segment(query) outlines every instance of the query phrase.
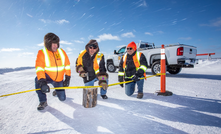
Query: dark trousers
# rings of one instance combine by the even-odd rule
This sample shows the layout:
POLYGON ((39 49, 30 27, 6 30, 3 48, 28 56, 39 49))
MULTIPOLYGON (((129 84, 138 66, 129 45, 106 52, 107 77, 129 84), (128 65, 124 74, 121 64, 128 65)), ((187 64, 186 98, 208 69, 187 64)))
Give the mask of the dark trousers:
MULTIPOLYGON (((53 81, 46 73, 46 79, 47 83, 51 83, 54 87, 63 87, 63 79, 61 82, 57 82, 53 81)), ((66 96, 65 91, 64 89, 58 89, 60 90, 55 90, 57 94, 57 98, 58 97, 60 101, 62 101, 66 100, 66 96)), ((46 94, 41 92, 41 90, 36 90, 36 92, 38 95, 39 101, 42 102, 48 101, 47 100, 46 94)), ((37 76, 35 79, 35 88, 37 89, 41 87, 39 86, 37 76)))

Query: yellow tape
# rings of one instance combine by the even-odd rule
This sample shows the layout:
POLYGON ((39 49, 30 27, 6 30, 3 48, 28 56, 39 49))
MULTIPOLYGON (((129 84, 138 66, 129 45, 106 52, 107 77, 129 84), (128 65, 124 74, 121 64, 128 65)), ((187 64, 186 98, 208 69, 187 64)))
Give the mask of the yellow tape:
MULTIPOLYGON (((94 88, 103 87, 101 86, 77 86, 73 87, 63 87, 49 88, 52 89, 58 89, 56 90, 63 89, 78 89, 85 88, 83 89, 88 88, 94 88)), ((34 89, 18 92, 4 95, 2 95, 0 97, 3 97, 13 95, 24 93, 27 93, 28 92, 40 90, 40 88, 38 89, 34 89)), ((130 81, 120 82, 107 85, 110 86, 108 87, 121 84, 133 82, 133 80, 130 81)), ((160 73, 158 73, 158 74, 145 77, 139 78, 142 79, 153 77, 159 75, 164 75, 160 73)))

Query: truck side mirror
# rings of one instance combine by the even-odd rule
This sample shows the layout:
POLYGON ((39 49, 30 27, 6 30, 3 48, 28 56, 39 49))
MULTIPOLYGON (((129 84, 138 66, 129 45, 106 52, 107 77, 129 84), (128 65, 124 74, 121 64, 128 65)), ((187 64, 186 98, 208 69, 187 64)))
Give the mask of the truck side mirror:
POLYGON ((114 50, 114 54, 117 54, 116 50, 114 50))

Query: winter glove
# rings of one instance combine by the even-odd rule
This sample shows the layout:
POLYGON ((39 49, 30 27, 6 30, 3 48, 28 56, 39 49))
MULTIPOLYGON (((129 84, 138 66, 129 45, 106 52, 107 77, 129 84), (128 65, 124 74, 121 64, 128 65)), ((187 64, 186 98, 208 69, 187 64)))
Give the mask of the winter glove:
POLYGON ((138 69, 138 70, 132 78, 133 81, 134 79, 134 82, 141 80, 139 78, 143 76, 144 72, 142 69, 138 69))
POLYGON ((50 92, 50 88, 47 84, 47 83, 46 79, 41 78, 38 82, 39 85, 41 89, 42 93, 46 93, 50 92))
MULTIPOLYGON (((118 76, 118 80, 119 82, 123 82, 123 76, 118 76)), ((124 84, 120 84, 120 85, 123 89, 124 85, 124 84)))
POLYGON ((79 76, 82 77, 87 77, 87 72, 84 70, 82 65, 80 65, 76 67, 76 70, 78 74, 79 72, 79 76))
POLYGON ((98 82, 99 86, 103 86, 102 87, 105 91, 108 87, 107 82, 108 74, 104 72, 101 72, 97 74, 97 79, 98 77, 99 83, 98 82))
POLYGON ((63 83, 63 87, 68 87, 70 83, 70 76, 65 75, 65 81, 63 83))
POLYGON ((141 77, 143 76, 144 72, 142 69, 138 69, 136 73, 135 74, 136 76, 141 77))
POLYGON ((132 78, 133 81, 135 82, 140 80, 138 76, 135 74, 132 78))

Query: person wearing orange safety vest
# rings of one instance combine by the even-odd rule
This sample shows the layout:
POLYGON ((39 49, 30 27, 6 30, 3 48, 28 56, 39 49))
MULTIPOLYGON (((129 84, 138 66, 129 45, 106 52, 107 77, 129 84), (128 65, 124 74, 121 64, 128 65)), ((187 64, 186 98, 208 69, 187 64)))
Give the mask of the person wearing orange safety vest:
MULTIPOLYGON (((135 43, 133 42, 132 42, 127 45, 127 51, 121 59, 119 66, 118 77, 118 81, 121 82, 125 81, 129 81, 133 80, 133 82, 127 83, 125 85, 125 91, 126 95, 130 96, 134 93, 135 89, 135 85, 136 83, 138 87, 138 91, 137 98, 139 99, 143 98, 143 91, 144 79, 139 79, 142 77, 146 77, 147 61, 145 56, 141 52, 137 52, 137 48, 135 43)), ((123 84, 121 84, 120 85, 123 89, 123 84)))
POLYGON ((104 56, 103 54, 99 52, 99 47, 97 41, 92 39, 92 40, 89 41, 85 47, 85 50, 81 51, 76 61, 76 72, 79 73, 79 76, 82 77, 84 82, 85 86, 94 86, 94 82, 99 81, 98 84, 103 87, 100 90, 100 94, 103 99, 107 99, 108 97, 106 96, 108 84, 108 75, 106 72, 104 56))
MULTIPOLYGON (((36 89, 40 88, 42 90, 38 90, 35 92, 37 92, 40 103, 37 108, 38 110, 42 110, 47 106, 47 102, 46 93, 50 92, 50 89, 47 83, 51 83, 54 87, 68 87, 70 83, 71 73, 70 62, 68 57, 66 53, 63 49, 59 48, 59 42, 60 40, 58 36, 53 33, 49 33, 45 35, 44 40, 44 47, 43 49, 38 51, 35 68, 36 68, 36 72, 37 76, 35 79, 35 87, 36 89), (65 74, 65 79, 63 82, 64 76, 65 74)), ((64 89, 58 89, 60 90, 56 90, 53 92, 53 96, 57 96, 58 97, 60 101, 62 101, 66 100, 66 96, 65 91, 64 89)))

